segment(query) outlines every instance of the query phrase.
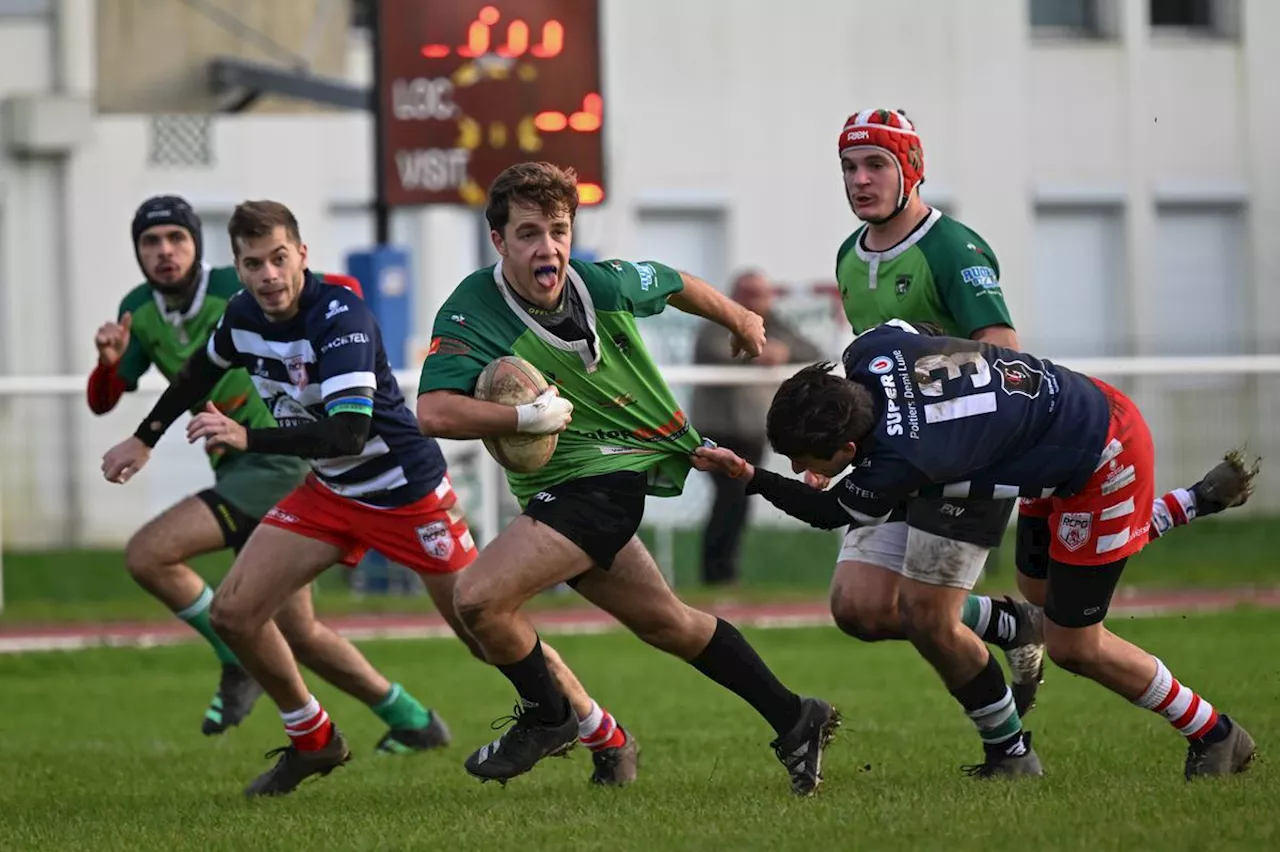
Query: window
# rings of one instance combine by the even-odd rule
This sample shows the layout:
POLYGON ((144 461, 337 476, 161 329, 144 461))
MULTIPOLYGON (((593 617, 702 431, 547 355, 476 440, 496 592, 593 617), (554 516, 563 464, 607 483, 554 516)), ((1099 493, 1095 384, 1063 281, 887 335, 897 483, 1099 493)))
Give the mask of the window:
POLYGON ((1158 209, 1154 287, 1143 303, 1150 314, 1152 331, 1143 348, 1148 355, 1211 355, 1240 353, 1245 349, 1244 306, 1247 301, 1243 288, 1246 277, 1243 211, 1236 207, 1169 206, 1158 209))
POLYGON ((1037 37, 1092 38, 1109 38, 1119 35, 1119 0, 1030 0, 1030 16, 1033 35, 1037 37))
POLYGON ((1028 335, 1031 349, 1048 357, 1101 357, 1125 354, 1127 347, 1127 293, 1124 288, 1123 213, 1117 208, 1042 207, 1036 211, 1033 299, 1034 335, 1028 335))
POLYGON ((43 17, 51 15, 53 10, 53 0, 0 0, 0 17, 43 17))
POLYGON ((1158 30, 1179 30, 1194 34, 1217 36, 1232 36, 1238 33, 1239 13, 1238 0, 1150 0, 1150 22, 1152 27, 1158 30))

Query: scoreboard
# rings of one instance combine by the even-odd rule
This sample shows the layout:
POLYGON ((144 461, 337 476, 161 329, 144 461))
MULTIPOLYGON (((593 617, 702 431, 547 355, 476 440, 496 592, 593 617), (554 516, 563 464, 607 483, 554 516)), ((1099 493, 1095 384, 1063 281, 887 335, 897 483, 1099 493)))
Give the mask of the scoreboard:
POLYGON ((577 170, 581 204, 597 204, 605 199, 603 132, 605 106, 601 83, 599 0, 429 0, 378 0, 378 88, 383 195, 388 206, 435 204, 483 204, 488 184, 505 168, 520 161, 544 160, 577 170))

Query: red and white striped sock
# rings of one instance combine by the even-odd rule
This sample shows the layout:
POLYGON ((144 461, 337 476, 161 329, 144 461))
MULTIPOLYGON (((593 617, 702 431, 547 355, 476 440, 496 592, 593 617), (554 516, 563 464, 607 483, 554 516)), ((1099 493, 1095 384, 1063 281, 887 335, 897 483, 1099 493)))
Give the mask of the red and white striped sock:
POLYGON ((1141 696, 1132 703, 1156 712, 1169 721, 1178 732, 1189 739, 1199 739, 1212 730, 1218 721, 1219 714, 1210 703, 1174 678, 1162 661, 1153 656, 1157 667, 1155 677, 1141 696))
POLYGON ((1175 527, 1184 525, 1195 519, 1197 512, 1196 498, 1189 490, 1179 488, 1166 493, 1154 501, 1150 531, 1150 536, 1153 540, 1163 535, 1175 527))
POLYGON ((308 702, 300 709, 286 712, 282 711, 281 715, 287 733, 296 748, 301 751, 314 751, 324 748, 331 741, 333 726, 327 713, 314 696, 310 696, 308 702))
POLYGON ((580 741, 593 752, 620 747, 625 744, 626 734, 613 716, 593 701, 591 710, 587 716, 579 720, 580 741))

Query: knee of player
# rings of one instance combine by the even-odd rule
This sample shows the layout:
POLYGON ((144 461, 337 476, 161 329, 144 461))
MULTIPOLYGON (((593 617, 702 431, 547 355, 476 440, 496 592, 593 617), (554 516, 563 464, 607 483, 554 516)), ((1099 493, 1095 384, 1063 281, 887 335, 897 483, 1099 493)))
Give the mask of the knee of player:
POLYGON ((222 636, 238 636, 251 632, 254 625, 250 624, 250 613, 235 600, 224 593, 222 588, 215 595, 210 607, 210 622, 216 632, 222 636))
POLYGON ((453 593, 454 606, 458 616, 466 626, 471 627, 483 620, 494 611, 496 603, 490 590, 482 583, 471 581, 464 572, 455 587, 453 593))
POLYGON ((872 600, 860 599, 837 589, 832 592, 830 601, 832 616, 838 628, 847 635, 865 642, 873 642, 900 636, 899 618, 895 601, 872 600))
POLYGON ((164 567, 166 563, 166 559, 146 536, 136 535, 127 542, 124 555, 126 568, 130 574, 136 577, 152 574, 164 567))
POLYGON ((1054 664, 1065 670, 1082 675, 1088 675, 1100 660, 1102 649, 1100 624, 1087 628, 1071 629, 1046 625, 1045 637, 1047 653, 1054 664))

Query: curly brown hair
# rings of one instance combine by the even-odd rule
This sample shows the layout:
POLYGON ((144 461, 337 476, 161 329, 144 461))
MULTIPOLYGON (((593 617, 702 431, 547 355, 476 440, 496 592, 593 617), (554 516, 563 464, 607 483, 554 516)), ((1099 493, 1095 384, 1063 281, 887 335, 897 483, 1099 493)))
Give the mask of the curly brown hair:
POLYGON ((830 459, 849 442, 861 443, 876 425, 875 404, 871 393, 862 385, 831 373, 835 365, 829 362, 821 362, 804 368, 781 384, 773 400, 766 419, 767 438, 774 453, 791 458, 806 456, 821 459, 830 459))
POLYGON ((552 217, 567 213, 572 223, 578 206, 577 175, 572 168, 563 169, 549 162, 526 162, 512 165, 499 174, 489 187, 485 213, 490 228, 501 233, 509 220, 512 205, 526 205, 538 208, 545 216, 552 217))
POLYGON ((235 256, 239 257, 239 247, 238 240, 260 239, 271 234, 276 227, 283 227, 290 242, 296 245, 301 244, 300 230, 296 217, 284 204, 268 200, 244 201, 236 207, 228 223, 227 229, 235 256))

